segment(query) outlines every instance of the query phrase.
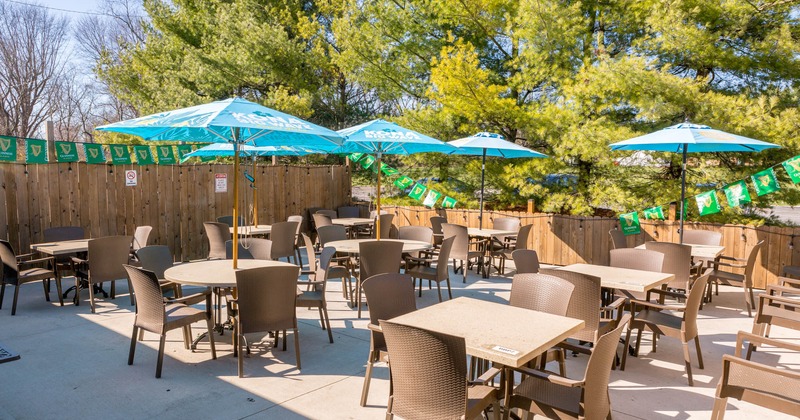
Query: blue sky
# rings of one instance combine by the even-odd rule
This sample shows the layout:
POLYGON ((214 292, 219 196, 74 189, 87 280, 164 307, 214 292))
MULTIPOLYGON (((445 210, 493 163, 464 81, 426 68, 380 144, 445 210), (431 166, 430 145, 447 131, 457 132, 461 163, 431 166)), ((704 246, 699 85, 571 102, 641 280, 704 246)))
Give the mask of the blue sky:
MULTIPOLYGON (((32 1, 22 0, 22 2, 37 3, 47 7, 85 12, 95 10, 99 1, 97 0, 34 0, 32 1)), ((72 17, 76 17, 80 14, 72 13, 66 13, 72 17)))

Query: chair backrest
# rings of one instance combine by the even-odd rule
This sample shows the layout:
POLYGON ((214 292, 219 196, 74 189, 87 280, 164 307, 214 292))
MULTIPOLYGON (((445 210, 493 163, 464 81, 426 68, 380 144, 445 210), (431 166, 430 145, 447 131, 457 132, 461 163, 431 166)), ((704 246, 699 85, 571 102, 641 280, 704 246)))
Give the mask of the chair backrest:
POLYGON ((666 242, 657 242, 651 241, 645 243, 645 249, 661 252, 664 256, 662 272, 667 273, 674 274, 675 278, 668 283, 668 287, 684 290, 688 290, 691 273, 691 246, 689 245, 666 242))
MULTIPOLYGON (((391 238, 392 223, 394 216, 393 214, 380 214, 380 238, 391 238)), ((376 232, 373 228, 373 237, 375 237, 376 232)), ((377 218, 374 219, 377 223, 377 218)))
POLYGON ((583 413, 585 417, 590 414, 600 418, 609 418, 611 413, 611 403, 609 398, 608 387, 612 363, 616 355, 618 344, 623 330, 630 321, 631 315, 626 313, 615 328, 599 337, 593 346, 587 365, 584 377, 585 383, 583 395, 583 413))
POLYGON ((538 255, 535 250, 527 249, 517 249, 512 252, 512 259, 513 259, 517 274, 538 273, 540 265, 538 258, 538 255))
POLYGON ((247 251, 253 259, 264 260, 272 260, 273 241, 268 239, 260 238, 239 238, 240 252, 240 256, 242 248, 247 251))
MULTIPOLYGON (((225 224, 229 227, 233 227, 233 217, 232 215, 229 215, 225 216, 217 217, 217 223, 221 223, 225 224)), ((238 218, 238 225, 243 227, 244 223, 244 218, 240 216, 238 218)))
POLYGON ((529 239, 533 228, 533 223, 528 225, 522 226, 519 230, 517 234, 517 239, 515 243, 515 250, 528 250, 529 239))
POLYGON ((363 280, 378 274, 391 273, 398 273, 400 269, 402 254, 403 243, 394 241, 383 240, 381 241, 365 241, 359 243, 360 265, 360 278, 363 280))
POLYGON ((584 321, 585 325, 583 329, 570 335, 570 338, 594 343, 597 338, 597 333, 600 327, 600 323, 602 296, 601 278, 561 270, 543 269, 539 273, 555 276, 564 279, 574 286, 566 316, 584 321))
POLYGON ((339 225, 330 225, 318 228, 317 233, 319 240, 320 244, 324 247, 327 243, 335 241, 346 240, 347 236, 346 227, 339 225))
POLYGON ((132 246, 133 250, 137 250, 146 246, 150 234, 152 230, 152 226, 137 226, 134 232, 133 239, 133 244, 132 246))
POLYGON ((424 242, 431 243, 433 236, 433 232, 431 228, 422 226, 403 226, 398 229, 398 239, 412 240, 424 242))
POLYGON ((370 322, 375 325, 379 325, 379 320, 387 320, 416 310, 416 301, 414 293, 414 287, 411 276, 407 274, 393 273, 385 273, 372 276, 363 281, 362 286, 366 299, 369 304, 369 308, 370 322))
POLYGON ((137 256, 142 269, 153 272, 158 279, 164 279, 164 272, 174 265, 174 258, 168 246, 164 245, 150 245, 139 249, 137 252, 137 256))
POLYGON ((318 268, 317 263, 316 254, 314 250, 314 246, 312 241, 309 236, 304 233, 302 234, 303 242, 305 247, 307 260, 308 262, 309 270, 315 271, 318 268))
POLYGON ((3 276, 0 280, 0 284, 4 283, 18 285, 19 271, 16 255, 10 242, 4 240, 0 240, 0 261, 2 261, 3 267, 3 276))
POLYGON ((45 242, 55 242, 71 240, 84 239, 85 237, 85 232, 83 228, 78 226, 65 226, 61 227, 54 227, 45 229, 43 233, 45 242))
POLYGON ((392 394, 391 413, 403 418, 437 419, 454 418, 463 418, 467 408, 467 381, 466 346, 463 338, 393 323, 382 320, 381 324, 391 360, 392 394))
MULTIPOLYGON (((369 216, 370 219, 374 219, 377 215, 378 214, 376 210, 371 210, 369 216)), ((384 215, 390 213, 386 210, 381 210, 380 214, 384 215)))
POLYGON ((621 229, 610 229, 609 234, 611 239, 612 249, 628 248, 627 241, 625 236, 621 229))
MULTIPOLYGON (((503 217, 499 218, 493 219, 493 229, 500 230, 504 230, 517 232, 520 228, 520 221, 518 218, 510 217, 503 217)), ((508 236, 514 236, 512 235, 501 235, 495 237, 502 242, 508 236)))
POLYGON ((752 277, 753 271, 755 267, 756 260, 761 249, 765 241, 761 240, 755 245, 751 249, 748 255, 745 270, 745 285, 751 288, 753 279, 752 277))
POLYGON ((559 277, 540 273, 518 274, 513 277, 509 305, 563 316, 567 313, 574 288, 574 285, 559 277))
POLYGON ((290 257, 295 255, 294 248, 296 241, 295 239, 298 223, 286 221, 287 222, 279 222, 271 225, 270 240, 272 241, 271 254, 271 259, 276 260, 282 257, 290 257))
MULTIPOLYGON (((254 259, 253 255, 249 251, 249 250, 244 247, 241 240, 239 242, 237 259, 254 259)), ((233 259, 233 240, 226 240, 225 245, 226 259, 233 259)))
POLYGON ((166 321, 165 307, 163 295, 159 284, 159 280, 154 272, 124 264, 123 270, 130 282, 136 297, 136 325, 145 329, 152 331, 157 331, 161 330, 166 321))
POLYGON ((324 295, 326 290, 328 275, 328 269, 330 268, 332 259, 336 253, 336 249, 333 247, 326 247, 321 250, 319 260, 319 266, 316 272, 316 276, 315 281, 320 282, 314 285, 314 290, 320 292, 324 295))
POLYGON ((315 228, 317 231, 322 227, 327 226, 331 226, 332 222, 330 217, 324 214, 318 213, 316 213, 312 215, 314 223, 315 228))
POLYGON ((287 221, 292 222, 296 222, 297 224, 296 235, 300 235, 301 230, 304 219, 303 216, 297 215, 292 215, 288 216, 287 221))
POLYGON ((209 244, 209 250, 208 259, 226 259, 225 246, 225 242, 232 239, 232 235, 230 231, 230 226, 224 223, 214 222, 203 222, 204 228, 209 244))
POLYGON ((694 282, 686 300, 686 308, 684 312, 684 329, 687 341, 698 335, 697 324, 697 319, 700 306, 705 295, 706 287, 712 270, 708 269, 694 282))
POLYGON ((430 218, 431 226, 434 236, 434 245, 440 245, 443 239, 442 224, 447 223, 447 218, 439 216, 434 216, 430 218))
POLYGON ((127 274, 123 266, 129 262, 130 250, 133 238, 132 236, 109 236, 104 238, 90 239, 88 242, 88 254, 89 276, 90 282, 94 284, 105 281, 125 279, 127 274))
POLYGON ((360 211, 359 207, 355 206, 342 206, 337 209, 337 213, 339 218, 356 218, 360 217, 360 211))
POLYGON ((253 332, 274 331, 296 328, 296 311, 297 283, 300 268, 296 266, 274 266, 235 271, 238 291, 238 297, 237 302, 241 332, 244 334, 253 332))
POLYGON ((703 230, 687 230, 684 231, 683 238, 683 243, 686 244, 707 245, 720 246, 722 243, 722 233, 713 231, 703 230))
POLYGON ((615 267, 646 271, 661 272, 663 268, 663 264, 665 255, 662 253, 654 250, 630 248, 616 249, 610 251, 610 266, 615 267))
POLYGON ((448 263, 453 244, 456 238, 454 237, 450 237, 443 240, 440 248, 437 263, 437 279, 443 279, 448 278, 449 274, 448 263))
POLYGON ((453 237, 452 236, 456 237, 451 252, 451 258, 459 260, 466 260, 469 252, 469 241, 468 228, 465 226, 445 223, 442 224, 443 238, 453 237))
POLYGON ((315 214, 321 214, 333 219, 338 217, 338 213, 334 210, 324 209, 319 209, 321 210, 317 210, 315 214))

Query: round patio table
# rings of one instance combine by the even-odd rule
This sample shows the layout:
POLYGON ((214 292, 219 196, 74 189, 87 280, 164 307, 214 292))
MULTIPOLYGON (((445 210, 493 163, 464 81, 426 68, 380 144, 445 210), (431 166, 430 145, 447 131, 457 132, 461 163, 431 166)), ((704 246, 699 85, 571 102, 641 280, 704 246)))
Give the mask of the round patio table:
MULTIPOLYGON (((211 260, 207 261, 194 262, 177 265, 166 270, 164 274, 165 279, 180 284, 211 287, 216 288, 236 287, 236 278, 232 260, 211 260)), ((238 270, 264 267, 291 266, 296 266, 296 265, 284 262, 264 260, 244 259, 238 259, 238 270)))
MULTIPOLYGON (((328 242, 325 246, 330 246, 335 248, 337 252, 345 253, 358 254, 359 252, 359 244, 363 242, 375 241, 375 239, 352 239, 348 240, 344 240, 328 242)), ((403 242, 403 252, 406 253, 421 251, 433 248, 432 244, 426 242, 410 240, 388 239, 380 239, 381 242, 403 242)))

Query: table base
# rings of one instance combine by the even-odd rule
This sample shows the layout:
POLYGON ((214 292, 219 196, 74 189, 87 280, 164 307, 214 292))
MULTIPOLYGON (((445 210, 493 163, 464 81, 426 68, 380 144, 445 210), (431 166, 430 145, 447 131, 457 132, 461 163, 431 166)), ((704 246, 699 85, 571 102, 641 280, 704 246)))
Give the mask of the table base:
POLYGON ((16 353, 11 350, 4 348, 2 344, 0 344, 0 364, 20 359, 21 356, 17 353, 16 353))

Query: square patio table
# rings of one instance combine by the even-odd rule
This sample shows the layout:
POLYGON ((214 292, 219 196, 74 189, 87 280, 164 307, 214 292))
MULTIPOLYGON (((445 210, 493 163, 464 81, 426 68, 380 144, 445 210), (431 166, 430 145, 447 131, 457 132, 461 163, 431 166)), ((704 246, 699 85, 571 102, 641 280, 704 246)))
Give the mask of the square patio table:
POLYGON ((588 264, 573 264, 566 266, 557 268, 557 270, 569 271, 586 275, 601 278, 601 287, 605 288, 619 290, 623 292, 645 292, 664 285, 675 278, 674 274, 630 269, 625 268, 588 264))
MULTIPOLYGON (((691 244, 684 244, 691 246, 691 256, 695 258, 700 258, 713 260, 722 255, 725 250, 724 246, 707 245, 691 244)), ((646 249, 645 244, 640 245, 635 247, 635 249, 646 249)))
POLYGON ((88 252, 88 243, 89 239, 82 239, 78 240, 74 240, 54 242, 31 244, 30 246, 32 250, 53 256, 63 255, 84 252, 88 252))
MULTIPOLYGON (((248 225, 246 226, 238 226, 238 235, 241 236, 268 235, 271 233, 271 225, 248 225)), ((230 227, 229 230, 231 234, 235 233, 233 227, 230 227)))

